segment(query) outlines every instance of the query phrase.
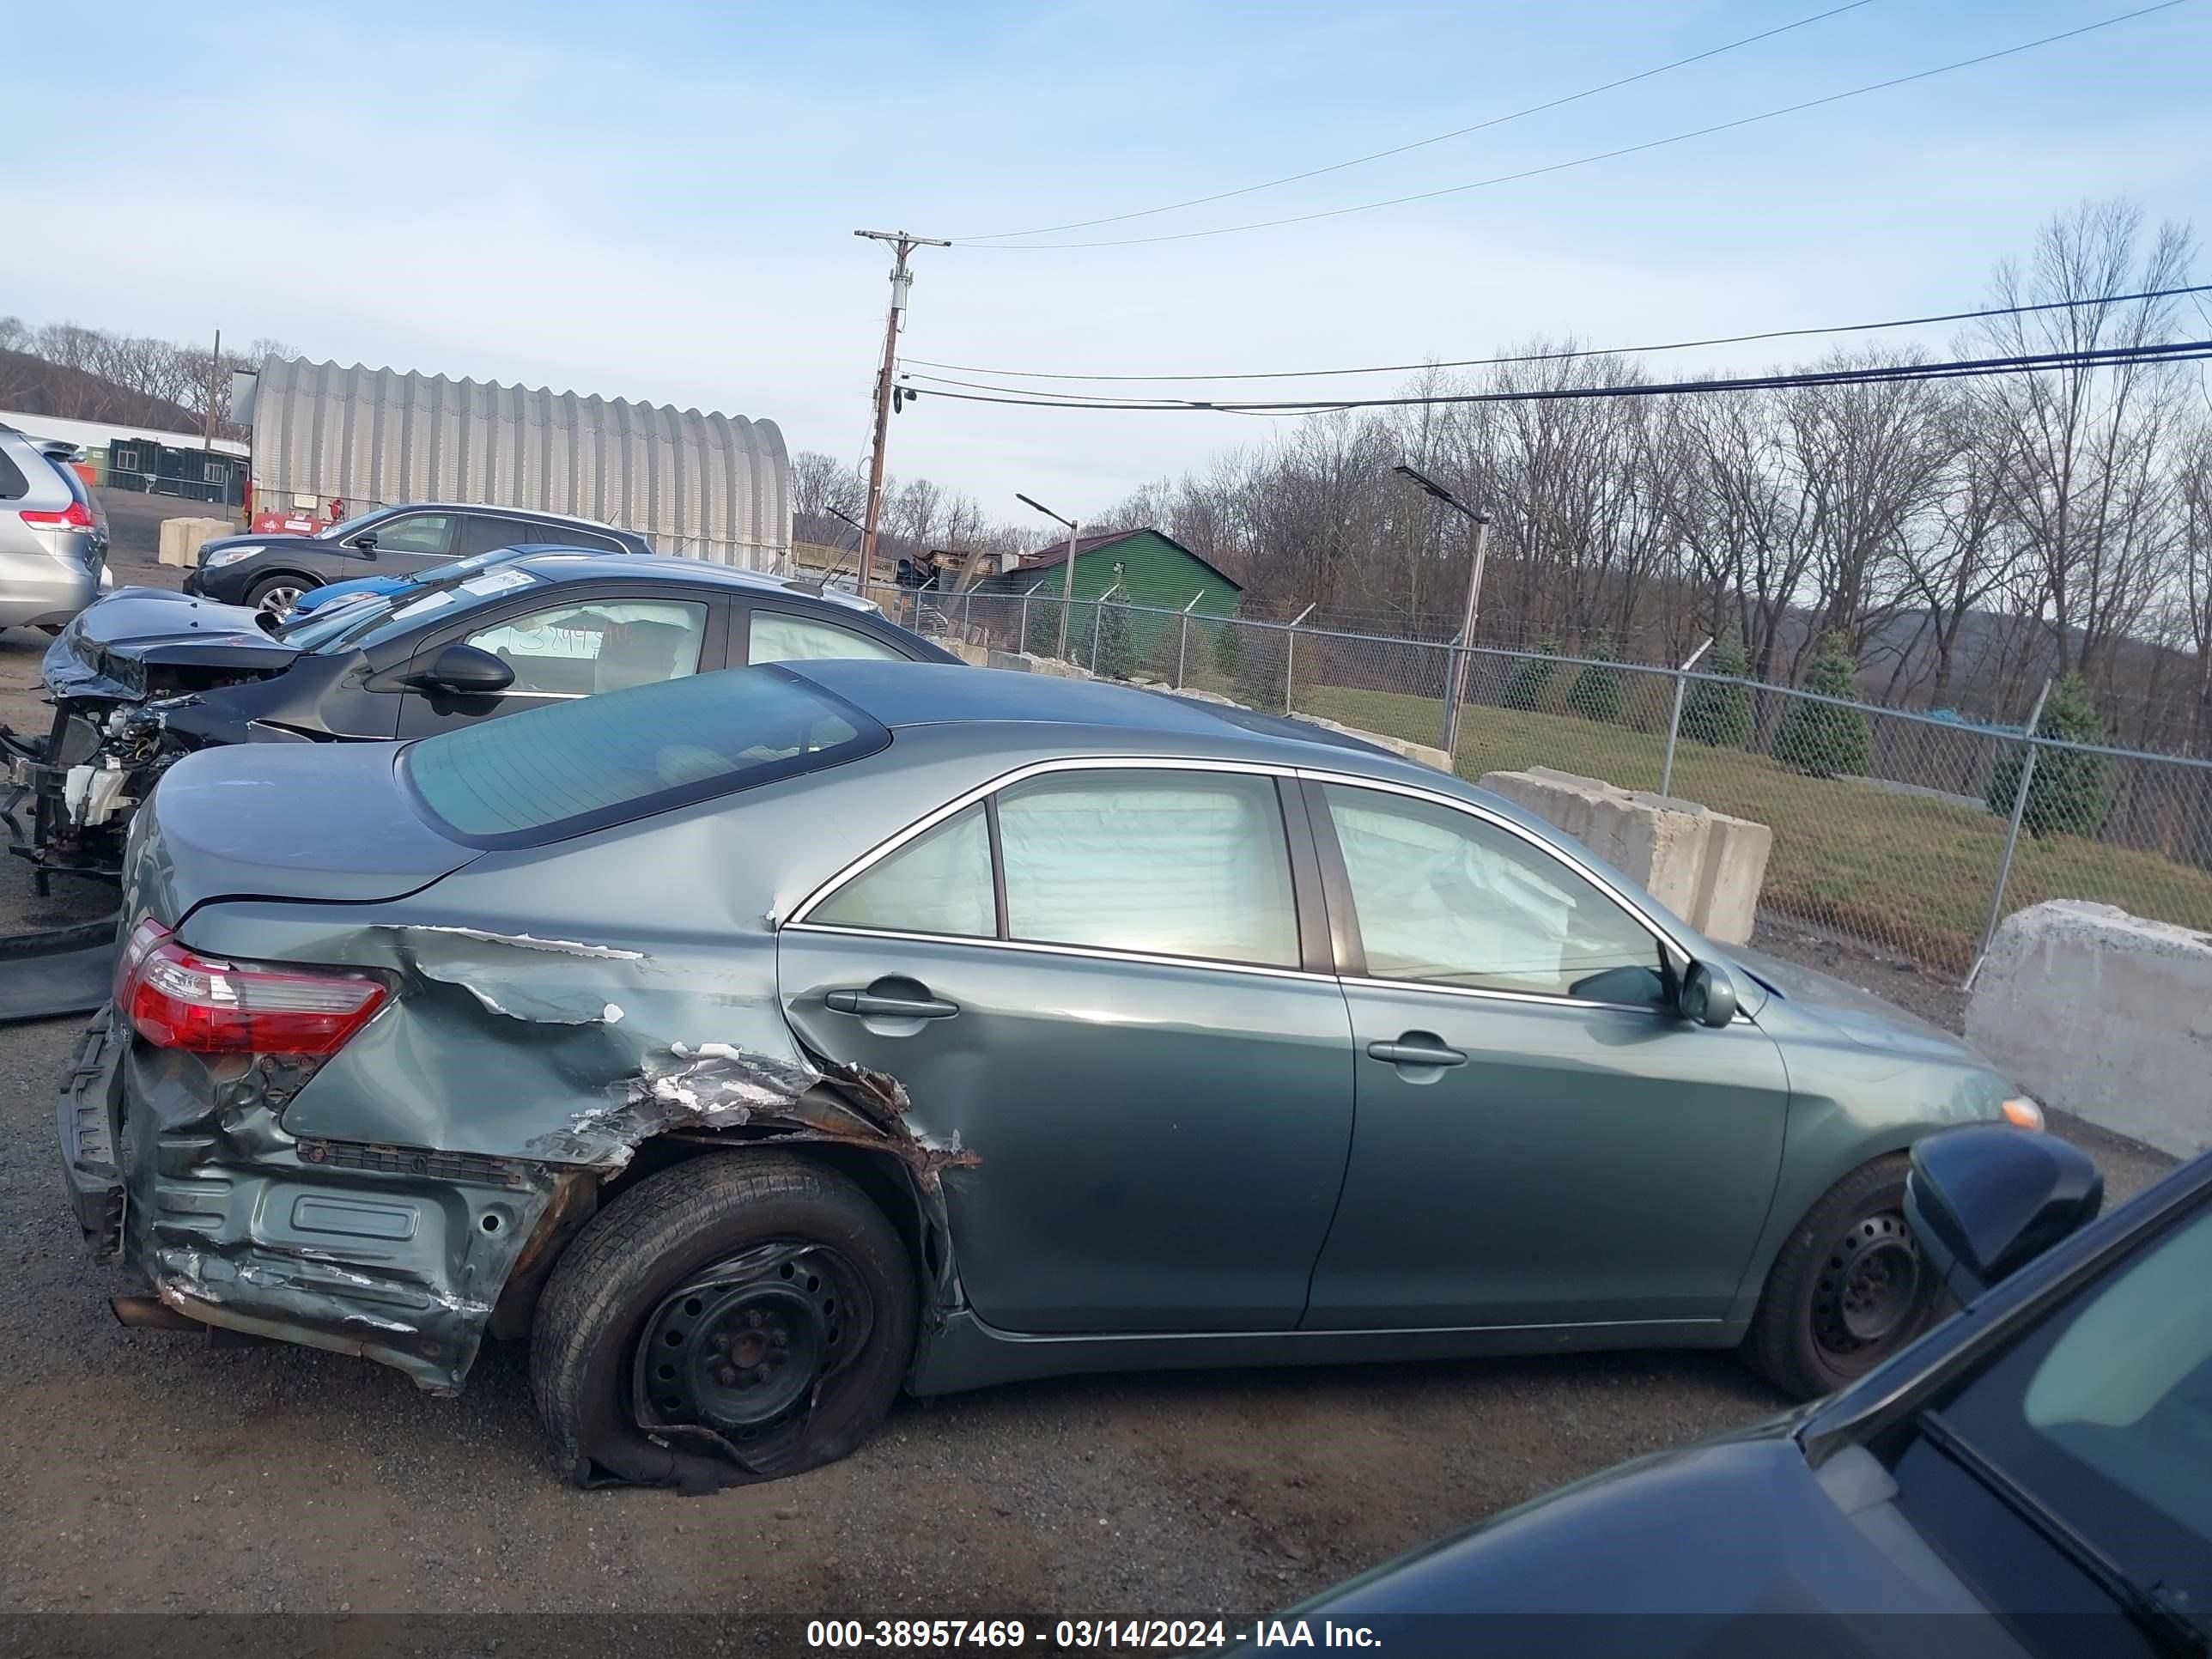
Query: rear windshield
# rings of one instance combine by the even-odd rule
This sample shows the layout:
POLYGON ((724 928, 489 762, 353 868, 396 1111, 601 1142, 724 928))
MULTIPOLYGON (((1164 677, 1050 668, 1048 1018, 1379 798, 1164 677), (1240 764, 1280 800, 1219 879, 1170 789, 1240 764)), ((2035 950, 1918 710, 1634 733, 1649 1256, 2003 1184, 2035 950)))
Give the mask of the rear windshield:
POLYGON ((465 844, 496 848, 540 844, 860 757, 887 746, 890 733, 863 713, 780 666, 734 668, 568 701, 416 741, 401 753, 401 776, 417 805, 439 830, 465 844))

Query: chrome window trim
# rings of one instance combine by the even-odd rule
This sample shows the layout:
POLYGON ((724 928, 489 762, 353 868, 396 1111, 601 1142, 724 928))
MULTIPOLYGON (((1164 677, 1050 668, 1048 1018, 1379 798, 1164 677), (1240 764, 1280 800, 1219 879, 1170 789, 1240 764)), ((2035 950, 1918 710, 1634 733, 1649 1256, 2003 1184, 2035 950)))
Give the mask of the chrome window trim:
POLYGON ((1524 992, 1376 977, 1370 975, 1341 975, 1338 981, 1347 988, 1397 993, 1408 991, 1544 1006, 1606 1012, 1622 1014, 1661 1017, 1673 1023, 1680 1018, 1671 1011, 1645 1004, 1623 1004, 1538 992, 1524 992))
MULTIPOLYGON (((964 791, 848 863, 812 889, 775 929, 982 947, 1309 981, 1321 980, 1368 990, 1412 991, 1542 1006, 1675 1018, 1668 1010, 1545 994, 1432 984, 1363 975, 1321 975, 1297 969, 1095 947, 956 934, 925 933, 811 921, 811 912, 835 892, 912 841, 990 795, 1036 776, 1062 772, 1103 770, 1176 770, 1228 773, 1375 789, 1457 811, 1516 837, 1540 854, 1559 860, 1625 910, 1663 950, 1678 975, 1694 958, 1692 953, 1614 884, 1571 854, 1528 829, 1473 803, 1393 780, 1270 762, 1119 755, 1059 757, 1025 763, 964 791)), ((1736 1023, 1751 1023, 1740 1010, 1736 1023)))
MULTIPOLYGON (((1025 763, 960 793, 851 861, 812 889, 792 910, 781 927, 807 923, 811 912, 831 893, 938 824, 989 795, 1035 776, 1059 772, 1095 770, 1174 770, 1223 772, 1279 779, 1297 775, 1294 767, 1261 763, 1130 756, 1061 757, 1025 763)), ((819 930, 854 931, 841 924, 813 923, 819 930)), ((1214 958, 1177 958, 1171 961, 1212 962, 1214 958)))
POLYGON ((1328 984, 1342 984, 1335 975, 1212 957, 1182 957, 1103 947, 997 939, 987 936, 913 932, 842 924, 793 921, 777 930, 842 937, 861 937, 934 945, 1003 950, 1028 954, 1095 959, 1142 965, 1204 970, 1328 984))

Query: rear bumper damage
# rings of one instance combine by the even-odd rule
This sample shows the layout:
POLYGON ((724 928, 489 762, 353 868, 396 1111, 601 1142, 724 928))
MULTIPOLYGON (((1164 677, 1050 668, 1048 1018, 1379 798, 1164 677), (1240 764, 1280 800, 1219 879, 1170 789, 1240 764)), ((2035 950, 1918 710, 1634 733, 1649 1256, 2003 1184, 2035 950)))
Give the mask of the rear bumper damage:
MULTIPOLYGON (((954 1292, 940 1171, 975 1161, 959 1148, 931 1146, 906 1123, 904 1091, 885 1076, 709 1043, 693 1046, 648 1038, 606 998, 633 953, 459 929, 404 929, 399 998, 463 995, 472 1022, 545 1024, 548 1045, 591 1031, 618 1065, 592 1079, 586 1109, 559 1111, 511 1156, 331 1137, 331 1125, 285 1125, 286 1108, 315 1073, 313 1064, 268 1056, 204 1056, 140 1042, 109 1010, 93 1021, 60 1095, 56 1118, 72 1207, 96 1255, 119 1260, 159 1304, 204 1326, 356 1355, 399 1369, 427 1391, 459 1390, 483 1338, 526 1335, 538 1295, 567 1242, 596 1212, 601 1182, 619 1176, 644 1143, 659 1139, 717 1146, 818 1145, 877 1154, 902 1170, 927 1244, 916 1263, 927 1328, 954 1292), (569 970, 568 994, 530 994, 510 979, 491 1000, 461 969, 519 953, 569 970)), ((532 1094, 530 1081, 516 1074, 507 1086, 532 1094)))

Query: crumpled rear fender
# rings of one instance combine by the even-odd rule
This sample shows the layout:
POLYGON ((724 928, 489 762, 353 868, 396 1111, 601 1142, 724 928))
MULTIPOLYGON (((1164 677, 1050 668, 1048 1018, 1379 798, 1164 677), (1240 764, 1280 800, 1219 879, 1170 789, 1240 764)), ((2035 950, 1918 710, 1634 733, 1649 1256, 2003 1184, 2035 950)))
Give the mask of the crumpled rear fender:
POLYGON ((134 1219, 126 1249, 167 1304, 208 1322, 366 1355, 442 1392, 458 1389, 510 1281, 532 1296, 556 1247, 588 1217, 599 1184, 622 1173, 641 1146, 664 1135, 714 1145, 831 1145, 883 1158, 896 1169, 938 1243, 922 1287, 933 1304, 950 1291, 941 1170, 974 1161, 957 1146, 938 1146, 908 1123, 906 1093, 895 1079, 812 1056, 793 1037, 774 995, 773 945, 704 940, 666 952, 447 922, 364 926, 343 906, 225 903, 196 911, 182 932, 195 950, 248 960, 292 959, 357 968, 385 979, 393 1001, 337 1056, 317 1068, 137 1049, 130 1062, 126 1164, 134 1219))

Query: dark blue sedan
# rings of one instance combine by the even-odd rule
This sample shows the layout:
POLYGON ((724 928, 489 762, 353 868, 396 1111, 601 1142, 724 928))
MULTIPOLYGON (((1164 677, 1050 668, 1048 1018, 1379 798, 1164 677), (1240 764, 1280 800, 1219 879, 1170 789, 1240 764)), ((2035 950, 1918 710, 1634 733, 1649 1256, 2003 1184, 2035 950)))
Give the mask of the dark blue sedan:
POLYGON ((2062 1141, 1970 1128, 1933 1138, 1917 1149, 1908 1200, 1923 1249, 1971 1300, 1963 1311, 1851 1387, 1781 1419, 1715 1443, 1654 1455, 1564 1488, 1348 1583, 1251 1632, 1267 1646, 1310 1640, 1405 1653, 1608 1656, 1980 1654, 2109 1659, 2206 1653, 2212 1613, 2212 1153, 2093 1224, 2101 1188, 2087 1160, 2062 1141))

